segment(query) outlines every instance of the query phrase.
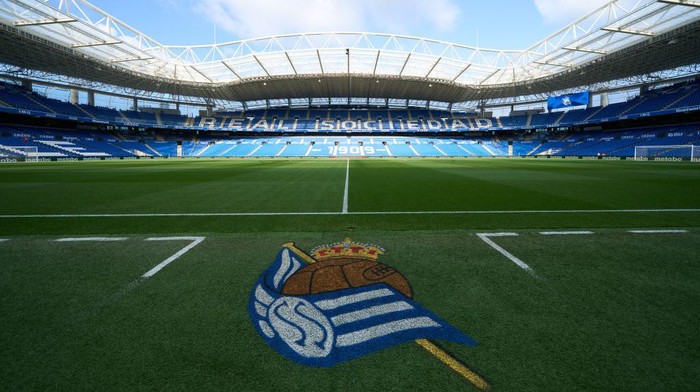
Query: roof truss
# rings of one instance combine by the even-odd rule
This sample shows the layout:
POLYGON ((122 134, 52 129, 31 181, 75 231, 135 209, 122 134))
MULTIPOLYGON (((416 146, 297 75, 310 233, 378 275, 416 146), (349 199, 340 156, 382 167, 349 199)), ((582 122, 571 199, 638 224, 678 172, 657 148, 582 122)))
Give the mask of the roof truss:
MULTIPOLYGON (((608 59, 610 55, 658 39, 674 29, 700 22, 700 0, 614 0, 524 50, 496 50, 402 35, 344 32, 291 34, 201 46, 169 46, 163 45, 84 0, 0 0, 0 22, 28 36, 35 36, 72 52, 76 60, 83 58, 106 65, 105 72, 120 71, 137 79, 150 80, 158 84, 178 86, 209 86, 208 91, 223 86, 267 80, 332 77, 363 77, 369 74, 378 81, 382 79, 443 84, 464 89, 506 89, 540 80, 560 79, 575 70, 608 59)), ((654 64, 665 59, 651 58, 646 60, 656 68, 664 66, 654 64)), ((299 90, 294 96, 305 93, 299 90)))

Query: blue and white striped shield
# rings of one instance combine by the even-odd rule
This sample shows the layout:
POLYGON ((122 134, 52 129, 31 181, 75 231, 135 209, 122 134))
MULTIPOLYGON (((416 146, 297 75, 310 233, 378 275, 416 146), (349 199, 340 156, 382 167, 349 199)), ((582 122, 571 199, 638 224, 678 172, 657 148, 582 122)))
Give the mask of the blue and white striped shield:
POLYGON ((317 294, 294 296, 282 294, 282 288, 289 277, 304 266, 303 258, 292 248, 285 246, 279 253, 273 264, 261 274, 252 291, 249 303, 249 313, 255 327, 264 340, 282 355, 296 362, 311 366, 327 367, 398 344, 418 339, 446 340, 472 346, 476 345, 475 341, 414 301, 384 283, 317 294))

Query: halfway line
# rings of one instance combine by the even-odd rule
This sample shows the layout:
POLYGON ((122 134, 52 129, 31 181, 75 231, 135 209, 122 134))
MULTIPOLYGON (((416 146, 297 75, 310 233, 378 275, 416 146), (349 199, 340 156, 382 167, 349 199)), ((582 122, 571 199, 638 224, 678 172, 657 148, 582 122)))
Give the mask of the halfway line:
POLYGON ((183 213, 117 213, 95 214, 54 214, 0 215, 0 219, 12 219, 30 218, 34 219, 51 218, 129 218, 152 217, 229 217, 252 216, 313 216, 354 215, 492 215, 515 214, 594 214, 617 213, 667 213, 700 212, 700 209, 623 209, 621 210, 482 210, 436 211, 392 211, 338 212, 259 212, 183 213))
POLYGON ((349 188, 349 161, 350 163, 349 157, 347 160, 346 173, 343 204, 342 213, 344 214, 348 214, 348 210, 349 188))

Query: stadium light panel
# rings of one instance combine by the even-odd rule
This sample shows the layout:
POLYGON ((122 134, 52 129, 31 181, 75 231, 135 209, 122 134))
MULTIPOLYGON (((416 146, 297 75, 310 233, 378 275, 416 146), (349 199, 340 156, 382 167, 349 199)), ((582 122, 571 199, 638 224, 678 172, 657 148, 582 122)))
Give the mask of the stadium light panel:
POLYGON ((654 34, 650 32, 634 30, 609 27, 605 27, 601 30, 612 32, 617 32, 635 35, 649 36, 648 37, 654 36, 654 34))
POLYGON ((691 0, 658 0, 662 3, 664 3, 676 5, 681 5, 693 7, 700 7, 700 2, 691 0))

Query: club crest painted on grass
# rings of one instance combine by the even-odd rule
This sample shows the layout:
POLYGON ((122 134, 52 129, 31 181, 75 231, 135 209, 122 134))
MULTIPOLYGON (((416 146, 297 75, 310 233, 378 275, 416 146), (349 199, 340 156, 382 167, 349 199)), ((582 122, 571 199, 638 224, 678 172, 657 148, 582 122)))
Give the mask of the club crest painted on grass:
POLYGON ((477 345, 472 339, 414 301, 411 286, 401 273, 390 266, 377 262, 384 250, 374 245, 360 244, 347 239, 339 243, 317 247, 308 255, 290 243, 284 244, 273 263, 261 274, 252 291, 249 302, 249 315, 255 327, 264 340, 282 355, 296 362, 311 366, 327 367, 398 344, 419 339, 447 340, 467 345, 477 345))

